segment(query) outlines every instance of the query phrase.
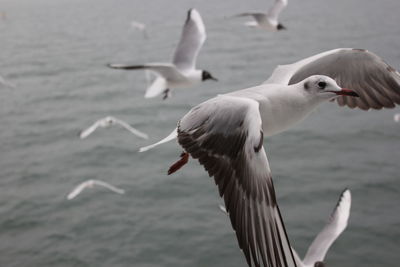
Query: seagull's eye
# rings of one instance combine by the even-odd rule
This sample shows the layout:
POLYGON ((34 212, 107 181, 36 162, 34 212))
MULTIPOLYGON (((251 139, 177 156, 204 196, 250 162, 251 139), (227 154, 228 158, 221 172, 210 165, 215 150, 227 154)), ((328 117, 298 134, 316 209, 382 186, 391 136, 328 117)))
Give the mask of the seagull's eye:
POLYGON ((326 86, 326 82, 320 81, 322 82, 318 82, 318 86, 320 89, 324 89, 326 86))

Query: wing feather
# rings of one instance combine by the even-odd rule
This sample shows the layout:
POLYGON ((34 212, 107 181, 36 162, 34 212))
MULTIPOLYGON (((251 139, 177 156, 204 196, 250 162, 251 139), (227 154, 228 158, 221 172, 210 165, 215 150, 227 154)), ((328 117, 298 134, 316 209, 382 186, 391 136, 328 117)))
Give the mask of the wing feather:
MULTIPOLYGON (((290 65, 282 66, 288 70, 289 79, 288 84, 294 84, 312 75, 326 75, 336 80, 339 85, 356 91, 361 96, 358 98, 354 98, 347 96, 341 96, 336 100, 340 106, 346 105, 351 108, 357 107, 364 110, 371 109, 393 108, 396 104, 400 104, 400 76, 398 72, 376 55, 366 50, 358 49, 348 49, 343 48, 321 53, 321 56, 313 56, 311 60, 306 59, 290 65)), ((271 77, 269 80, 276 80, 271 77)))
POLYGON ((195 69, 196 61, 197 56, 200 50, 206 39, 206 33, 204 24, 199 12, 194 9, 189 9, 186 20, 182 31, 181 38, 178 45, 174 55, 173 62, 179 70, 190 70, 195 69))
POLYGON ((201 104, 194 108, 182 118, 178 125, 178 143, 204 166, 209 175, 213 177, 218 187, 219 193, 223 198, 233 228, 236 234, 239 246, 242 250, 249 266, 296 266, 292 254, 289 242, 277 204, 267 157, 262 146, 263 140, 262 136, 261 119, 259 112, 258 102, 253 100, 224 95, 216 97, 201 104))

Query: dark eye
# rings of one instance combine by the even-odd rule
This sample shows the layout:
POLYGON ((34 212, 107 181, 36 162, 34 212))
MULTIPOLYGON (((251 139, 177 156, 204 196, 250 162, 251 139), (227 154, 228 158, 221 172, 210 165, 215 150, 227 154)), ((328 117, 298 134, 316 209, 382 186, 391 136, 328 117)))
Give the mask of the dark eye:
POLYGON ((320 81, 322 82, 318 82, 318 86, 320 89, 324 89, 326 86, 326 82, 320 81))

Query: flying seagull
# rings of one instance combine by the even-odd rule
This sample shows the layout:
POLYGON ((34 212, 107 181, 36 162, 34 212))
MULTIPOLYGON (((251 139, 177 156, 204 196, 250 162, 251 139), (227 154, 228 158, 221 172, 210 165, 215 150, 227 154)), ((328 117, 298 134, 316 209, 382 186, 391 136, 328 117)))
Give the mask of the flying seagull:
MULTIPOLYGON (((328 222, 323 229, 317 236, 314 240, 309 248, 303 262, 300 258, 296 252, 292 247, 292 249, 297 267, 325 267, 323 261, 328 250, 332 244, 339 236, 343 232, 347 226, 350 213, 351 201, 351 197, 350 190, 347 189, 342 192, 338 201, 330 217, 328 222)), ((219 205, 219 209, 224 213, 228 215, 226 209, 223 205, 219 205)))
POLYGON ((220 196, 224 198, 226 209, 229 214, 232 226, 235 231, 239 245, 245 255, 248 265, 263 266, 296 266, 277 203, 267 156, 263 147, 264 136, 270 136, 285 130, 304 118, 320 104, 341 95, 357 96, 353 91, 339 87, 334 80, 326 76, 314 75, 294 85, 266 84, 218 96, 202 103, 192 109, 178 122, 177 135, 178 142, 184 149, 180 159, 170 167, 169 174, 175 172, 187 162, 189 155, 198 160, 205 168, 210 176, 213 176, 218 187, 220 196))
POLYGON ((67 199, 70 200, 74 199, 75 197, 81 193, 84 189, 88 188, 92 188, 96 185, 104 187, 116 193, 120 194, 124 194, 125 191, 124 190, 113 186, 105 182, 98 180, 88 180, 84 182, 75 187, 67 196, 67 199))
POLYGON ((91 126, 84 130, 79 133, 79 137, 82 139, 86 138, 95 131, 98 127, 107 128, 113 125, 117 124, 121 126, 129 131, 133 134, 139 137, 144 139, 148 139, 148 135, 134 128, 127 123, 123 121, 111 116, 108 116, 98 120, 93 124, 91 126))
MULTIPOLYGON (((377 55, 365 49, 347 48, 339 48, 320 53, 293 63, 276 67, 269 79, 264 82, 263 85, 274 84, 291 85, 304 79, 312 75, 325 75, 331 77, 340 85, 344 87, 350 88, 358 94, 359 98, 343 95, 339 96, 334 99, 340 106, 346 106, 352 108, 359 108, 363 110, 388 108, 392 108, 400 103, 400 76, 399 72, 385 62, 377 55)), ((154 147, 175 139, 177 135, 177 129, 174 129, 169 136, 154 144, 141 148, 140 152, 146 151, 154 147)))
POLYGON ((199 12, 194 9, 190 9, 182 31, 182 35, 174 55, 173 63, 149 63, 141 65, 109 64, 107 66, 115 69, 132 70, 145 69, 150 70, 158 74, 158 76, 146 91, 145 98, 151 98, 163 94, 163 99, 170 97, 170 89, 175 88, 190 87, 197 83, 207 80, 211 80, 218 81, 208 71, 196 69, 196 58, 206 38, 205 26, 199 12))
POLYGON ((328 221, 328 222, 322 230, 316 237, 308 249, 307 253, 302 261, 296 252, 293 249, 293 253, 296 261, 297 267, 322 267, 325 256, 328 250, 333 243, 345 229, 347 226, 350 213, 351 201, 351 195, 350 190, 346 189, 342 193, 328 221))
POLYGON ((267 13, 253 12, 248 12, 235 15, 235 17, 252 16, 254 20, 246 22, 245 25, 251 27, 257 27, 265 30, 272 31, 274 31, 283 30, 287 28, 281 24, 278 20, 278 16, 287 5, 287 0, 275 0, 274 4, 267 13))
MULTIPOLYGON (((165 143, 176 138, 184 150, 179 161, 171 166, 169 173, 176 171, 189 160, 189 154, 203 165, 210 175, 214 177, 219 189, 220 196, 224 198, 225 204, 240 247, 244 253, 250 267, 253 263, 258 266, 294 266, 294 260, 279 211, 275 196, 270 169, 263 145, 264 137, 275 135, 288 129, 304 119, 323 102, 335 100, 341 105, 365 109, 374 108, 393 107, 400 102, 400 74, 375 55, 365 50, 355 49, 335 49, 293 64, 278 67, 266 83, 253 87, 218 96, 202 103, 191 109, 178 123, 178 127, 172 133, 157 144, 165 143), (310 70, 321 71, 323 75, 312 75, 310 70), (334 79, 338 80, 341 86, 353 89, 340 88, 334 79)), ((141 149, 141 151, 148 150, 149 146, 141 149)))

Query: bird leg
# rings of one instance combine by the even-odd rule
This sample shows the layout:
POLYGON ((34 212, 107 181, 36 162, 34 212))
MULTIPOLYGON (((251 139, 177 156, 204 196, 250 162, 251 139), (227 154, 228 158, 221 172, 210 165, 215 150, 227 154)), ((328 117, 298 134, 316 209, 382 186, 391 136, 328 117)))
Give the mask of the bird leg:
POLYGON ((182 158, 180 159, 172 165, 170 167, 168 171, 168 175, 169 175, 177 171, 184 165, 188 162, 189 158, 189 153, 185 152, 182 152, 180 156, 182 158))
POLYGON ((163 93, 163 100, 165 100, 171 96, 171 92, 169 88, 168 88, 164 90, 163 93))

